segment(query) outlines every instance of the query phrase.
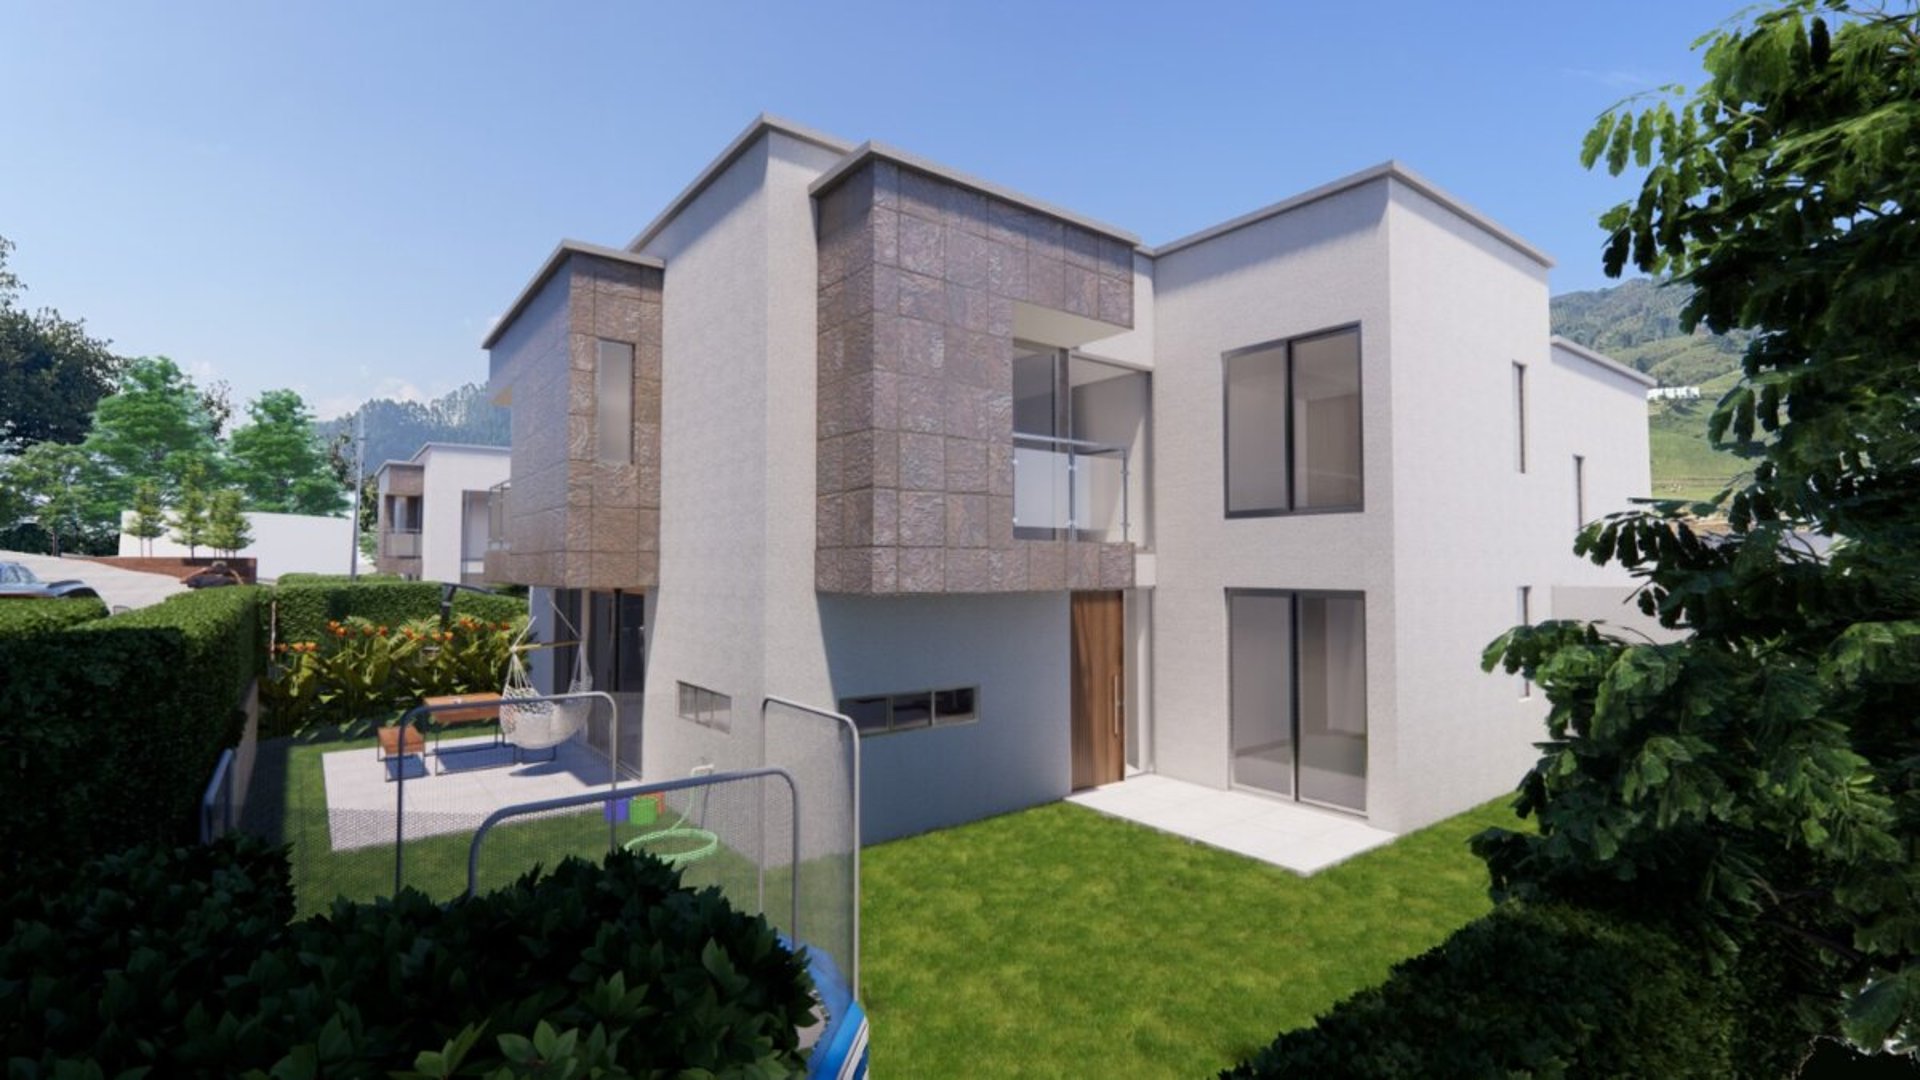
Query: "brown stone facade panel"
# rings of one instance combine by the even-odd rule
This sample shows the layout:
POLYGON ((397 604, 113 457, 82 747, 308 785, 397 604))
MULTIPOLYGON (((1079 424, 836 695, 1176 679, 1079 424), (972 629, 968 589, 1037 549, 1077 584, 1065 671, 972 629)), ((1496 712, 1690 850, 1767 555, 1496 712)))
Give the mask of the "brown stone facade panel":
POLYGON ((819 196, 818 416, 816 588, 847 593, 970 593, 1128 587, 1132 582, 1131 545, 1111 545, 1117 553, 1105 561, 1099 544, 1015 540, 1012 522, 1012 338, 1016 303, 1052 308, 1126 328, 1133 324, 1132 244, 887 160, 876 158, 819 196))
POLYGON ((661 303, 663 272, 577 251, 552 276, 520 318, 546 320, 524 333, 503 335, 494 345, 493 371, 511 388, 512 488, 508 502, 507 548, 488 554, 488 576, 521 584, 603 590, 641 590, 657 586, 660 494, 661 303), (599 341, 625 342, 634 348, 631 461, 613 462, 598 460, 596 373, 599 341))

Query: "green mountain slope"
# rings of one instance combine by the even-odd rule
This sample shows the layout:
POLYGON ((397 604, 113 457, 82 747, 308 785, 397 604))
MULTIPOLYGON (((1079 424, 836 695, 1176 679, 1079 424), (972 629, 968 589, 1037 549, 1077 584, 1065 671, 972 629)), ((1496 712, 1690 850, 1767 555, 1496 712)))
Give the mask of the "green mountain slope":
POLYGON ((329 444, 339 433, 352 433, 357 415, 366 414, 365 470, 370 475, 386 460, 408 460, 425 442, 437 442, 503 446, 509 445, 509 410, 493 405, 480 384, 466 384, 433 401, 425 403, 376 399, 341 417, 314 423, 315 431, 329 444))
POLYGON ((1664 386, 1699 386, 1702 395, 1697 401, 1649 401, 1649 431, 1653 488, 1655 497, 1702 499, 1711 497, 1749 467, 1744 460, 1713 448, 1707 436, 1708 421, 1718 400, 1737 380, 1747 334, 1715 335, 1702 331, 1682 333, 1678 316, 1688 294, 1679 289, 1657 286, 1649 279, 1635 279, 1607 289, 1562 294, 1550 301, 1553 332, 1601 352, 1656 378, 1664 386))

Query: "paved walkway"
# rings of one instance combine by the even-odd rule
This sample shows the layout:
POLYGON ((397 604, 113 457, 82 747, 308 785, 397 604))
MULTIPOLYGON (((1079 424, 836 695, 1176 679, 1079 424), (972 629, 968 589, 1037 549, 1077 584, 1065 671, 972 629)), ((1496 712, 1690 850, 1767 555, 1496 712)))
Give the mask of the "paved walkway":
MULTIPOLYGON (((381 760, 373 747, 324 753, 322 763, 332 849, 338 851, 392 843, 399 784, 390 779, 396 769, 405 767, 405 838, 409 840, 452 833, 472 834, 492 811, 510 805, 572 795, 607 786, 611 781, 608 760, 579 738, 561 744, 550 762, 545 751, 528 751, 529 760, 515 765, 512 747, 496 744, 491 737, 448 739, 434 746, 439 753, 381 760)), ((599 813, 594 806, 581 813, 599 813)))
POLYGON ((1070 795, 1068 801, 1114 816, 1308 875, 1395 839, 1395 835, 1343 814, 1236 791, 1224 791, 1152 774, 1139 774, 1122 781, 1070 795))
POLYGON ((0 562, 18 562, 25 565, 44 581, 79 580, 94 588, 109 607, 141 608, 157 603, 169 596, 187 590, 177 579, 166 575, 128 570, 88 560, 59 558, 45 555, 0 551, 0 562))

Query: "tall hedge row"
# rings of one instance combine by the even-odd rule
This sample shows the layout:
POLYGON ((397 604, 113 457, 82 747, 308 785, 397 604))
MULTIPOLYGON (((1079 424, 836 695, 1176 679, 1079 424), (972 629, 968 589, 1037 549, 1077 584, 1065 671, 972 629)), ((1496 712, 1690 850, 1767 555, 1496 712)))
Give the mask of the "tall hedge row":
POLYGON ((811 1012, 811 987, 802 961, 784 948, 765 919, 733 910, 716 890, 685 890, 677 872, 649 856, 615 853, 601 867, 570 858, 544 877, 530 874, 502 890, 441 907, 414 890, 377 905, 338 901, 329 913, 294 922, 285 857, 250 840, 224 840, 211 848, 135 849, 84 865, 71 874, 28 873, 0 893, 0 1048, 10 1076, 361 1077, 472 1075, 645 1077, 797 1075, 805 1066, 796 1033, 811 1012))
POLYGON ((1808 1037, 1777 988, 1782 982, 1769 953, 1757 951, 1718 973, 1710 970, 1703 949, 1683 943, 1663 929, 1572 907, 1507 904, 1460 930, 1430 952, 1397 966, 1387 982, 1344 1001, 1311 1027, 1285 1033, 1247 1062, 1221 1075, 1229 1080, 1447 1078, 1518 1077, 1659 1077, 1674 1080, 1791 1076, 1809 1048, 1808 1037))
POLYGON ((0 638, 0 775, 6 776, 6 812, 0 815, 0 864, 12 872, 40 863, 62 864, 142 842, 175 842, 191 836, 197 801, 221 749, 235 742, 242 718, 236 706, 264 660, 258 623, 263 591, 256 587, 232 587, 179 594, 151 607, 62 629, 0 638))
MULTIPOLYGON (((273 592, 277 608, 279 642, 317 641, 324 632, 328 621, 357 617, 395 627, 412 620, 439 617, 442 589, 437 583, 386 579, 366 580, 350 584, 344 580, 313 577, 284 580, 273 592)), ((525 599, 483 594, 462 590, 455 593, 452 609, 456 615, 469 615, 487 622, 509 621, 526 613, 525 599)))
POLYGON ((55 631, 105 617, 109 612, 104 602, 96 598, 76 598, 72 599, 14 599, 0 600, 0 638, 24 636, 55 631))

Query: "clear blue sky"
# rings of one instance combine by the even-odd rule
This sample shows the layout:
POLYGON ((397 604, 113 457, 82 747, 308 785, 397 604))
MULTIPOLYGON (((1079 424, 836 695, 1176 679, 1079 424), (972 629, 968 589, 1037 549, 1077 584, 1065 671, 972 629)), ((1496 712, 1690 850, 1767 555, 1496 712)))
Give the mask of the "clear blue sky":
POLYGON ((32 302, 83 318, 125 354, 167 353, 198 376, 228 379, 239 397, 291 385, 328 414, 373 395, 433 395, 486 374, 481 335, 561 236, 622 245, 759 111, 771 112, 855 141, 875 138, 1132 230, 1152 244, 1171 239, 1390 157, 1400 159, 1556 256, 1555 292, 1599 286, 1597 212, 1630 193, 1628 185, 1578 168, 1577 142, 1598 112, 1633 91, 1700 78, 1691 42, 1741 6, 1733 0, 1611 0, 1607 4, 999 3, 583 3, 75 4, 0 0, 0 224, 32 302))

